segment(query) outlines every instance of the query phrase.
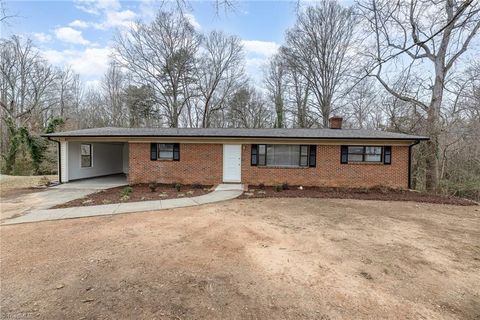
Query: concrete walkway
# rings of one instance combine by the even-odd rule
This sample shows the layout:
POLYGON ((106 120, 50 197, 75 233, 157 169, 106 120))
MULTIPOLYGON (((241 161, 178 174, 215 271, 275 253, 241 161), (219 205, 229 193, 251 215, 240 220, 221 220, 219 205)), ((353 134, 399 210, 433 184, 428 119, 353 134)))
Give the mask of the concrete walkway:
POLYGON ((233 199, 239 196, 243 193, 243 186, 240 184, 221 184, 212 192, 201 196, 193 197, 162 200, 146 201, 123 203, 102 205, 74 207, 66 208, 36 210, 29 212, 22 216, 3 221, 2 225, 8 225, 33 222, 64 219, 78 218, 107 215, 148 211, 176 208, 187 207, 233 199))

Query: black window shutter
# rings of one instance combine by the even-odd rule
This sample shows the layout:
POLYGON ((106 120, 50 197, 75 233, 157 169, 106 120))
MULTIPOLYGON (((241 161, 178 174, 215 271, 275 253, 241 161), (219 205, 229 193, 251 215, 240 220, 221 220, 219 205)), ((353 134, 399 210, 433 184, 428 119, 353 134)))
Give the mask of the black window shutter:
POLYGON ((257 166, 258 162, 258 145, 256 144, 252 144, 251 147, 251 166, 257 166))
POLYGON ((341 159, 340 163, 343 164, 347 164, 348 162, 348 146, 344 145, 342 145, 341 148, 341 159))
POLYGON ((317 146, 315 145, 310 145, 309 150, 309 167, 316 167, 316 154, 317 146))
POLYGON ((157 154, 158 156, 157 150, 158 146, 157 143, 151 143, 151 153, 150 160, 157 160, 157 154))
POLYGON ((180 161, 180 147, 179 143, 174 143, 173 146, 173 160, 176 161, 180 161))
POLYGON ((391 159, 392 153, 391 146, 384 146, 384 164, 391 164, 391 159))

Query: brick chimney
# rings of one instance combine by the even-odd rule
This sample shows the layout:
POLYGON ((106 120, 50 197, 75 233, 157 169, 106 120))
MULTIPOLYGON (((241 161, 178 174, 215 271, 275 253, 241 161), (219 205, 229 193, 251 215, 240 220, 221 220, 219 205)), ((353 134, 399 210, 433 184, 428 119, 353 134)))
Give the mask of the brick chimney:
POLYGON ((342 125, 343 119, 342 117, 334 116, 329 119, 330 130, 331 129, 342 129, 342 125))

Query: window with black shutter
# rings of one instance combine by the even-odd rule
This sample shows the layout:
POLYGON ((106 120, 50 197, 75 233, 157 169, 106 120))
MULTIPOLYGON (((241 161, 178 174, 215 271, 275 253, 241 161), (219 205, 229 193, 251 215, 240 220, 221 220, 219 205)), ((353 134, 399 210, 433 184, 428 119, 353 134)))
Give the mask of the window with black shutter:
POLYGON ((315 145, 310 145, 309 150, 309 167, 316 167, 316 156, 317 146, 315 145))
POLYGON ((341 148, 341 164, 347 164, 348 162, 348 146, 342 145, 341 148))
POLYGON ((179 161, 180 159, 180 147, 179 143, 152 143, 151 146, 151 160, 168 160, 179 161))
POLYGON ((179 143, 174 143, 173 146, 173 160, 176 161, 180 161, 180 147, 179 143))
POLYGON ((150 159, 153 160, 157 160, 157 144, 155 143, 151 143, 151 150, 150 159))
POLYGON ((316 167, 316 145, 304 145, 282 144, 260 144, 258 145, 252 145, 251 158, 251 165, 254 166, 279 167, 316 167))
POLYGON ((392 152, 391 146, 384 146, 384 164, 391 164, 391 160, 392 152))
POLYGON ((371 163, 381 163, 390 164, 391 160, 391 149, 388 150, 386 149, 391 147, 373 146, 367 146, 357 145, 351 146, 341 146, 341 164, 364 162, 371 163))
POLYGON ((257 166, 258 160, 258 145, 254 144, 253 144, 251 146, 251 165, 253 166, 257 166))

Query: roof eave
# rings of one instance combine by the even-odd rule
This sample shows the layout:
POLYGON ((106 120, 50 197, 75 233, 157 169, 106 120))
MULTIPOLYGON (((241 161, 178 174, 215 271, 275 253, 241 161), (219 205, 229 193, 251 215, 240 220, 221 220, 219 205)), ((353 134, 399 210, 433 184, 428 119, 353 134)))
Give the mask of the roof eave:
POLYGON ((240 139, 282 139, 293 140, 297 139, 314 140, 379 140, 386 141, 393 140, 400 141, 398 140, 409 141, 425 141, 430 140, 430 138, 421 136, 417 137, 295 137, 273 136, 244 136, 240 135, 236 136, 212 135, 64 135, 53 133, 55 134, 42 134, 41 137, 60 138, 93 138, 97 137, 104 138, 142 138, 174 138, 179 139, 186 138, 190 139, 201 138, 240 139))

